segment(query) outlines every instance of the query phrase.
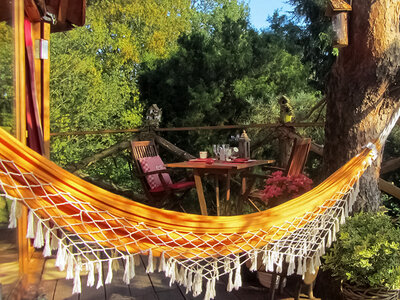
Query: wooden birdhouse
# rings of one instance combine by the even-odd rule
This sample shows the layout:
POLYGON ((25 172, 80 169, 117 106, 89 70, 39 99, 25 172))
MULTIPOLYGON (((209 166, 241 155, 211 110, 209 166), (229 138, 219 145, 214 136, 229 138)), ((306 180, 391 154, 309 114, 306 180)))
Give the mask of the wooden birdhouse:
POLYGON ((239 155, 241 158, 245 158, 249 159, 250 157, 250 140, 245 130, 243 130, 243 132, 240 137, 239 140, 239 155))
POLYGON ((329 4, 326 11, 326 15, 332 17, 332 25, 334 34, 333 39, 333 47, 339 48, 348 46, 348 12, 352 11, 352 0, 350 0, 350 3, 344 0, 329 0, 328 2, 329 4))

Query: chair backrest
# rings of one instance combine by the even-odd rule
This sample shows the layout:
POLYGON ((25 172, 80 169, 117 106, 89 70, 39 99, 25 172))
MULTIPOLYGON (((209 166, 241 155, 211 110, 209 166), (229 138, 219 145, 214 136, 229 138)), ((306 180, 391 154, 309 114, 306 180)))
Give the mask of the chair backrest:
MULTIPOLYGON (((132 155, 134 163, 135 168, 139 176, 143 187, 146 194, 148 194, 150 190, 162 185, 158 174, 155 174, 146 176, 147 171, 148 172, 165 169, 165 168, 161 159, 159 156, 156 146, 153 140, 149 141, 131 141, 132 155)), ((169 174, 162 174, 164 180, 167 184, 172 183, 169 174)))
POLYGON ((287 176, 293 176, 298 175, 302 173, 310 150, 311 144, 311 140, 310 138, 306 138, 304 139, 294 140, 294 143, 289 161, 286 172, 287 176))

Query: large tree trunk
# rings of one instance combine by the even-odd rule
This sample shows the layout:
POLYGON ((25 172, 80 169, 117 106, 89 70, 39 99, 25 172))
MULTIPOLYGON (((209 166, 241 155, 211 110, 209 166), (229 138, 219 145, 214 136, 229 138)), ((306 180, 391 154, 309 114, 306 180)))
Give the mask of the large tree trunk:
MULTIPOLYGON (((339 56, 333 68, 327 92, 327 103, 326 138, 324 152, 324 163, 327 171, 331 173, 360 151, 367 143, 376 140, 389 121, 398 106, 398 90, 400 63, 400 35, 399 28, 400 0, 353 0, 353 9, 349 18, 349 46, 340 50, 339 56)), ((360 183, 360 193, 356 206, 356 210, 364 209, 377 210, 380 203, 380 194, 377 183, 379 172, 383 148, 374 164, 363 177, 360 183)))

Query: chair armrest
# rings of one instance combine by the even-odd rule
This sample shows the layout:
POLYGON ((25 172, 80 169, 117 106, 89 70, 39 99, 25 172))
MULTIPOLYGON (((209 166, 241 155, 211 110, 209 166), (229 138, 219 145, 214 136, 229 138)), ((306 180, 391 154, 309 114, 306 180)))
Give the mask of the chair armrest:
POLYGON ((265 171, 281 171, 285 172, 285 170, 287 169, 276 166, 262 166, 261 169, 265 171))
POLYGON ((144 176, 145 177, 149 175, 159 174, 166 173, 171 173, 171 171, 166 169, 162 169, 164 170, 158 170, 147 172, 143 174, 139 175, 142 176, 144 176))

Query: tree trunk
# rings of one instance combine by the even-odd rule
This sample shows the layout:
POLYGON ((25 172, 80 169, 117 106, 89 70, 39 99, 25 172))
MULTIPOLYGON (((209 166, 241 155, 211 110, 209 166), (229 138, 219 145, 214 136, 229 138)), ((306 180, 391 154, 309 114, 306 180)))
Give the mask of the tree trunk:
MULTIPOLYGON (((327 92, 327 118, 325 128, 326 133, 325 138, 324 158, 325 170, 330 173, 334 171, 355 155, 367 144, 376 140, 388 123, 398 106, 399 83, 400 51, 400 34, 399 30, 400 0, 355 0, 349 18, 349 47, 342 48, 332 71, 327 92)), ((366 172, 360 183, 360 193, 355 209, 377 210, 380 204, 380 194, 378 186, 379 173, 382 151, 373 166, 366 172)))

